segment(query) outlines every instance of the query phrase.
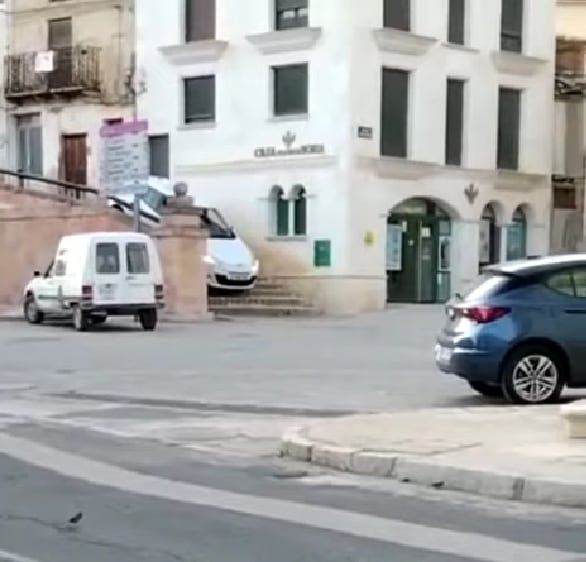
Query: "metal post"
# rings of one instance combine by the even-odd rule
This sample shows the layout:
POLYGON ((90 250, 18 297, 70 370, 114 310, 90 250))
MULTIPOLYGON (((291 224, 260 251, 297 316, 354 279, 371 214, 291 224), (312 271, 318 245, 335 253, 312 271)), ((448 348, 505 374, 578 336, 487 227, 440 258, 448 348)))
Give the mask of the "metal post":
POLYGON ((133 224, 135 232, 140 232, 140 199, 138 194, 134 194, 133 217, 133 224))

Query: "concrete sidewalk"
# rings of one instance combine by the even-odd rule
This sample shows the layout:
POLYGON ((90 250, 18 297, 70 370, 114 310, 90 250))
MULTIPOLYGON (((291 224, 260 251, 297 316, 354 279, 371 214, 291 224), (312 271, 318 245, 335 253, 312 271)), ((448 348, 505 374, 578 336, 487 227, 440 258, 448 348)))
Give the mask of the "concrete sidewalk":
POLYGON ((578 507, 586 507, 586 441, 568 439, 558 406, 545 407, 488 407, 423 410, 414 412, 355 416, 318 421, 310 425, 289 430, 282 438, 281 455, 349 472, 386 477, 441 489, 451 489, 504 499, 578 507))

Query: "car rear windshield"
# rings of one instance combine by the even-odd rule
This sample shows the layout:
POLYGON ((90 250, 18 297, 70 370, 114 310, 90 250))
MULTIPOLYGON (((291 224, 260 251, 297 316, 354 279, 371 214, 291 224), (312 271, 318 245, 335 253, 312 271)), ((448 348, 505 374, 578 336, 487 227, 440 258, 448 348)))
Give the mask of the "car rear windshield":
POLYGON ((475 301, 482 300, 488 297, 503 293, 511 287, 514 283, 514 279, 510 276, 488 272, 486 272, 481 274, 471 286, 467 288, 466 292, 462 296, 463 300, 470 301, 475 301))

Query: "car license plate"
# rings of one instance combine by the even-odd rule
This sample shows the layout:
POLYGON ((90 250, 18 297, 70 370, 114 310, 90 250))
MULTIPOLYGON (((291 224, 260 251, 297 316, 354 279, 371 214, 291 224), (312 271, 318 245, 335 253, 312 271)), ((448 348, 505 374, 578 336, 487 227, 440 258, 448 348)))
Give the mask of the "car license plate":
POLYGON ((115 285, 110 284, 106 284, 104 285, 99 285, 98 287, 98 291, 99 297, 103 299, 110 300, 114 298, 115 294, 115 285))
POLYGON ((451 359, 452 353, 451 349, 441 346, 437 346, 436 349, 436 361, 440 363, 448 363, 451 359))
POLYGON ((245 273, 229 273, 228 277, 230 280, 239 281, 249 280, 250 279, 250 275, 245 273))

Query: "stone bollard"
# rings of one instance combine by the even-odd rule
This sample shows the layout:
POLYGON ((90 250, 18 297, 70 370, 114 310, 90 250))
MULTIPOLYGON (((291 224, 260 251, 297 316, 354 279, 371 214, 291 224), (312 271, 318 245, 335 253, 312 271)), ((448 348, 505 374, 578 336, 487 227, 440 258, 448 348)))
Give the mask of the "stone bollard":
POLYGON ((560 412, 561 417, 565 420, 568 436, 572 439, 586 439, 586 400, 582 400, 567 404, 562 406, 560 412))
POLYGON ((164 315, 168 320, 188 322, 212 319, 207 306, 207 270, 203 260, 206 254, 207 232, 202 226, 198 211, 193 203, 193 199, 187 196, 186 184, 177 184, 174 188, 175 196, 168 198, 167 204, 162 213, 162 226, 151 234, 157 241, 162 263, 165 285, 165 300, 166 304, 164 315))

